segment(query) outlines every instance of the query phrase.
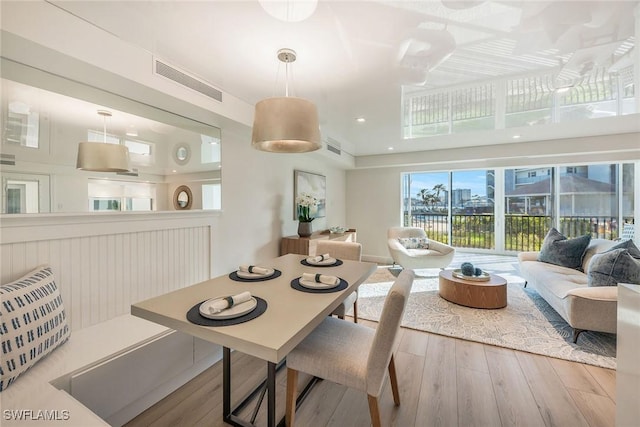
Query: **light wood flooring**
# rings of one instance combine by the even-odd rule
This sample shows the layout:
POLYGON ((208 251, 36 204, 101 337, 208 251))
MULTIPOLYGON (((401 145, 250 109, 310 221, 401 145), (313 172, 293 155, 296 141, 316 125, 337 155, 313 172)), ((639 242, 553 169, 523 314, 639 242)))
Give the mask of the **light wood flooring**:
MULTIPOLYGON (((615 425, 615 371, 607 369, 401 328, 395 356, 401 401, 400 407, 395 407, 387 379, 380 402, 383 425, 403 427, 418 426, 468 427, 523 426, 599 427, 615 425)), ((148 426, 226 426, 222 421, 222 363, 219 362, 191 381, 128 423, 127 427, 148 426)), ((370 426, 367 398, 365 394, 323 380, 312 391, 297 412, 296 425, 302 427, 349 427, 370 426)), ((265 362, 234 352, 232 367, 234 399, 242 397, 266 376, 265 362)), ((278 372, 277 410, 280 418, 284 413, 286 382, 286 368, 278 372)), ((257 425, 265 425, 266 401, 258 412, 257 425)), ((375 328, 377 323, 362 321, 365 325, 375 328)), ((242 416, 249 418, 252 407, 242 416)), ((300 374, 300 382, 308 380, 300 374)))

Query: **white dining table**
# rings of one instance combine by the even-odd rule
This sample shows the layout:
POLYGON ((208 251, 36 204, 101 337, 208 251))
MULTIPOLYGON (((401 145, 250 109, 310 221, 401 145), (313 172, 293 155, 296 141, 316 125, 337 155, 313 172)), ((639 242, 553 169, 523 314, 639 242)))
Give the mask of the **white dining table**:
POLYGON ((236 426, 252 426, 254 422, 241 419, 235 414, 240 406, 231 408, 231 366, 230 353, 231 349, 262 359, 267 362, 267 377, 265 384, 268 408, 267 423, 269 427, 276 427, 275 400, 275 382, 276 368, 285 359, 287 354, 298 344, 351 293, 371 275, 377 267, 375 263, 343 260, 341 265, 329 267, 306 266, 300 262, 308 257, 303 255, 289 254, 255 264, 261 267, 272 268, 281 272, 280 276, 269 280, 248 282, 232 280, 227 274, 165 294, 136 303, 131 306, 131 314, 222 346, 223 350, 223 421, 236 426), (214 297, 234 295, 248 290, 254 296, 264 299, 267 304, 266 311, 258 317, 240 324, 225 326, 204 326, 193 323, 187 319, 187 312, 195 305, 214 297), (312 273, 337 276, 347 282, 347 287, 339 291, 327 293, 310 293, 294 289, 291 285, 293 280, 300 277, 303 273, 312 273))

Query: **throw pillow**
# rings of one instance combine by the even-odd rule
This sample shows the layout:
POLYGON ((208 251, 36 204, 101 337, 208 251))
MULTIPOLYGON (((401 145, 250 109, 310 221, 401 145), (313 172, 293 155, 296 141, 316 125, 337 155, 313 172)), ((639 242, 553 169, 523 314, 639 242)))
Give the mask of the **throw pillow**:
POLYGON ((2 349, 2 355, 0 367, 0 391, 5 390, 15 381, 17 377, 68 339, 70 333, 61 296, 55 281, 55 276, 50 266, 42 266, 17 280, 0 287, 0 345, 2 349))
POLYGON ((640 284, 640 260, 632 257, 627 249, 622 248, 618 248, 594 255, 589 265, 588 278, 588 286, 617 286, 618 283, 625 283, 640 284))
POLYGON ((617 249, 627 249, 627 250, 632 257, 636 258, 640 258, 640 249, 636 246, 632 240, 625 240, 610 248, 609 251, 617 249))
POLYGON ((584 253, 591 240, 591 235, 586 235, 570 239, 563 235, 556 228, 551 228, 545 237, 539 254, 537 260, 539 261, 575 269, 581 269, 584 253))
POLYGON ((424 237, 420 238, 416 237, 410 238, 400 238, 398 239, 401 245, 407 249, 429 249, 429 239, 424 237))

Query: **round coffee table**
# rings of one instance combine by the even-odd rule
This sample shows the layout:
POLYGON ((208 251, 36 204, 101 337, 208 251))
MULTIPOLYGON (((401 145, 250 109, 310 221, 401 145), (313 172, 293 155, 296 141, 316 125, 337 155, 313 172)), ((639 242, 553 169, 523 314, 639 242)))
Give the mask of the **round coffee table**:
POLYGON ((507 281, 502 277, 495 275, 490 275, 490 280, 486 281, 475 281, 462 279, 452 276, 452 270, 441 270, 439 274, 439 295, 446 300, 456 304, 474 308, 493 309, 502 308, 507 305, 507 281))

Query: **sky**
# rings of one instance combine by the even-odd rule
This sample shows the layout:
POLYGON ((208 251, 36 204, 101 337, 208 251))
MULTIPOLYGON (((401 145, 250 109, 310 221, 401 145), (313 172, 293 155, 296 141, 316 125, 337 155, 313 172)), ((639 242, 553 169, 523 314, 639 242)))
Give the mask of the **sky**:
MULTIPOLYGON (((453 172, 453 189, 470 189, 472 195, 486 195, 486 170, 475 170, 471 171, 459 171, 453 172)), ((445 184, 445 187, 448 187, 448 172, 436 172, 434 173, 417 173, 411 174, 412 178, 411 183, 411 196, 415 197, 423 187, 431 191, 436 184, 445 184)))

